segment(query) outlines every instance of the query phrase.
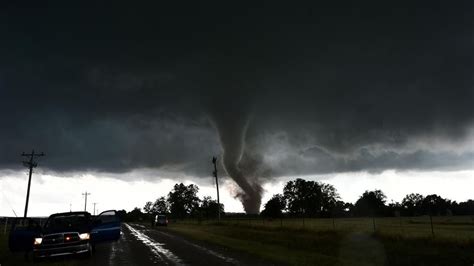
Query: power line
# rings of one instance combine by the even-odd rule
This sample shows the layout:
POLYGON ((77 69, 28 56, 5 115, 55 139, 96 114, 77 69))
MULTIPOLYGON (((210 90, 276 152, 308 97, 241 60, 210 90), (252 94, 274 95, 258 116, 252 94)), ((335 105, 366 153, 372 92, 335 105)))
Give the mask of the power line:
POLYGON ((21 156, 26 157, 30 157, 29 161, 23 161, 23 165, 29 168, 29 177, 27 191, 25 208, 24 213, 24 218, 28 217, 27 216, 28 207, 29 201, 30 190, 32 173, 33 168, 36 168, 38 163, 34 162, 34 158, 35 156, 38 157, 44 156, 44 153, 35 153, 35 151, 33 149, 32 152, 28 154, 27 154, 23 152, 21 155, 21 156))
POLYGON ((16 217, 18 217, 14 209, 6 196, 3 191, 2 189, 1 191, 3 196, 5 200, 11 209, 15 216, 16 217))

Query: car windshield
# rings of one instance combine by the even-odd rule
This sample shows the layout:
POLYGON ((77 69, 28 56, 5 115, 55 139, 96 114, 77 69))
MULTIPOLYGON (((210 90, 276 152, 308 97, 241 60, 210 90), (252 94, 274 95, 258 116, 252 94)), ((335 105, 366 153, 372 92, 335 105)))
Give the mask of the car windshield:
POLYGON ((62 215, 50 217, 44 226, 44 230, 47 232, 76 231, 84 231, 89 227, 90 221, 89 217, 84 214, 78 214, 74 215, 62 215))

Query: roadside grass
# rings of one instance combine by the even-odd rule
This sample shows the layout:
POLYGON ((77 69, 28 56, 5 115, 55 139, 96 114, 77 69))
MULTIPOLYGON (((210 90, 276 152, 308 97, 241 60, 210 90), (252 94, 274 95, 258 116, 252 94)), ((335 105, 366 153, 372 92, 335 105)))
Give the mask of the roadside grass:
POLYGON ((321 230, 306 227, 302 228, 274 227, 263 225, 257 225, 222 223, 195 224, 189 223, 171 223, 168 230, 202 241, 227 247, 236 250, 248 253, 268 260, 291 265, 441 265, 474 265, 474 239, 464 237, 457 237, 458 231, 453 231, 450 236, 433 238, 422 235, 397 234, 379 231, 375 233, 366 231, 342 230, 335 231, 331 229, 321 230))

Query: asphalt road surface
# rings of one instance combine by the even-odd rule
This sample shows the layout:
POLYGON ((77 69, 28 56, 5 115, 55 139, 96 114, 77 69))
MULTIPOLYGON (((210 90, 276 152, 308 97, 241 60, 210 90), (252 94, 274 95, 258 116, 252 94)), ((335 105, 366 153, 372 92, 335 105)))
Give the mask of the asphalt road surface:
MULTIPOLYGON (((119 241, 97 245, 95 254, 91 258, 85 259, 80 259, 80 265, 98 265, 102 266, 111 265, 272 265, 272 264, 248 255, 242 254, 220 247, 208 245, 190 240, 159 227, 151 229, 139 224, 130 224, 124 223, 122 226, 122 235, 119 241)), ((69 260, 77 263, 77 258, 62 258, 63 263, 69 260)))

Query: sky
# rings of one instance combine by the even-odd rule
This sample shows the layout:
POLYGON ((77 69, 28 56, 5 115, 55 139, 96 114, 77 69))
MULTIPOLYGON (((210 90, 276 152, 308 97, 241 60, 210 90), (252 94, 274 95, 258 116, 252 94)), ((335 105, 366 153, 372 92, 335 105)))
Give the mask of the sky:
POLYGON ((98 4, 94 6, 6 6, 0 10, 0 125, 0 181, 2 196, 0 215, 10 215, 12 206, 18 210, 25 193, 25 172, 20 154, 33 150, 44 152, 33 180, 31 212, 40 215, 72 204, 78 207, 82 191, 93 190, 98 206, 130 209, 154 198, 153 191, 164 196, 175 182, 193 182, 200 185, 203 195, 213 195, 211 157, 218 156, 218 170, 225 185, 222 194, 227 210, 255 213, 272 193, 281 192, 282 180, 304 177, 335 184, 343 199, 354 201, 366 188, 379 187, 395 200, 400 200, 409 186, 411 192, 436 193, 458 200, 467 199, 462 184, 474 184, 474 95, 473 4, 469 1, 410 1, 393 4, 373 2, 314 3, 296 6, 264 1, 250 5, 243 3, 195 3, 184 5, 162 3, 146 7, 98 4), (122 202, 116 206, 105 202, 122 202), (124 198, 136 199, 123 202, 124 198))

